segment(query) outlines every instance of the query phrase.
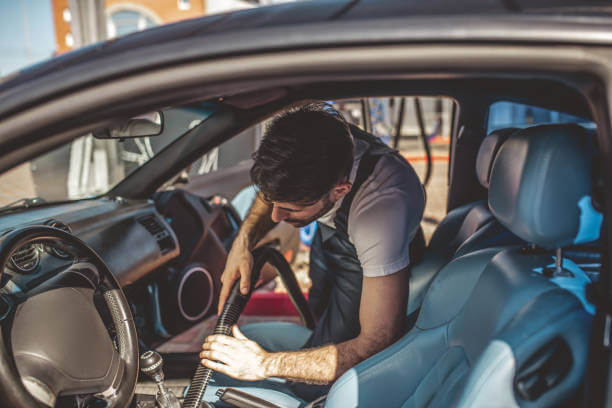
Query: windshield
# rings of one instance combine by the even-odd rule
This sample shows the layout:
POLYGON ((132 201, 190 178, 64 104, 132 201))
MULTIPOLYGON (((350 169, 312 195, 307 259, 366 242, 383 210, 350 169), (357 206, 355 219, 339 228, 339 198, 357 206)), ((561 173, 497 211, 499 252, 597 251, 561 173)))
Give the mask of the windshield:
POLYGON ((180 107, 163 109, 164 124, 163 131, 156 136, 119 140, 102 140, 94 138, 91 133, 82 136, 65 145, 18 166, 0 175, 0 206, 5 206, 16 202, 20 204, 62 201, 79 199, 97 196, 105 193, 124 179, 135 170, 143 165, 175 140, 210 116, 213 112, 212 105, 205 103, 199 103, 180 107))

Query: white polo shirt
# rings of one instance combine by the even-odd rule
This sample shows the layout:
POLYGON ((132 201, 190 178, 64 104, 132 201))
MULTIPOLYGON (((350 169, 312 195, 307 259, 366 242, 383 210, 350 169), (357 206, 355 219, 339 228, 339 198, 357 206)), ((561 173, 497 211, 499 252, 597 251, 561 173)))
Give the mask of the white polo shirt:
MULTIPOLYGON (((381 156, 372 173, 363 183, 355 195, 349 210, 347 230, 350 242, 354 245, 365 276, 371 277, 384 276, 400 271, 410 264, 409 246, 419 227, 423 214, 425 203, 425 196, 421 183, 412 166, 394 155, 381 156)), ((355 180, 360 161, 368 147, 368 143, 355 138, 355 154, 354 163, 349 178, 351 182, 355 180)), ((335 229, 334 220, 337 211, 342 204, 343 199, 337 201, 330 211, 317 220, 335 229)))

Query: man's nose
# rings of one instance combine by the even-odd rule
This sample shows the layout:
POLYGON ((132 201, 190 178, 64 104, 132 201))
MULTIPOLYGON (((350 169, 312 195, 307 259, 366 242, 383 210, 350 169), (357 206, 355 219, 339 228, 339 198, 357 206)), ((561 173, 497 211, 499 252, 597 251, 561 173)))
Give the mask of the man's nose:
POLYGON ((273 222, 278 223, 288 218, 289 213, 288 212, 278 208, 278 206, 274 205, 272 211, 271 218, 273 222))

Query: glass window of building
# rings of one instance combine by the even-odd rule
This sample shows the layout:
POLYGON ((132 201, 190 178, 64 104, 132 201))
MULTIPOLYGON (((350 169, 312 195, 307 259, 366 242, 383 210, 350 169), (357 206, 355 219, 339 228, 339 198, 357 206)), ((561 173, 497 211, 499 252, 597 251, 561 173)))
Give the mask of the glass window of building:
POLYGON ((157 25, 155 21, 150 17, 141 12, 134 10, 120 10, 111 13, 108 19, 107 24, 108 37, 113 38, 125 35, 134 32, 140 31, 157 25))

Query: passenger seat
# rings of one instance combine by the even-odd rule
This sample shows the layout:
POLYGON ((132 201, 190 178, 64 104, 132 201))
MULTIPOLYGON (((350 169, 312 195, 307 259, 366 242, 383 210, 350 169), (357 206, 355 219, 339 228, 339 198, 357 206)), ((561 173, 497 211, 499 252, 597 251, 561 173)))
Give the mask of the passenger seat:
MULTIPOLYGON (((419 309, 428 286, 441 267, 456 257, 479 249, 523 242, 496 221, 490 211, 486 200, 479 200, 459 207, 449 212, 437 227, 425 251, 421 261, 413 265, 411 271, 408 310, 409 315, 419 309)), ((476 175, 481 185, 488 190, 491 171, 495 157, 505 140, 519 129, 515 128, 507 128, 494 131, 484 138, 478 152, 476 164, 476 175)))
POLYGON ((377 406, 405 408, 430 407, 549 407, 572 403, 584 381, 592 319, 595 309, 584 295, 589 278, 574 262, 562 256, 562 248, 598 239, 604 217, 591 206, 592 151, 588 149, 588 134, 578 124, 537 126, 514 133, 501 148, 492 170, 488 204, 497 220, 515 234, 531 244, 482 249, 456 258, 442 268, 427 291, 417 322, 410 331, 390 347, 350 369, 336 381, 327 397, 325 408, 348 408, 377 406))

